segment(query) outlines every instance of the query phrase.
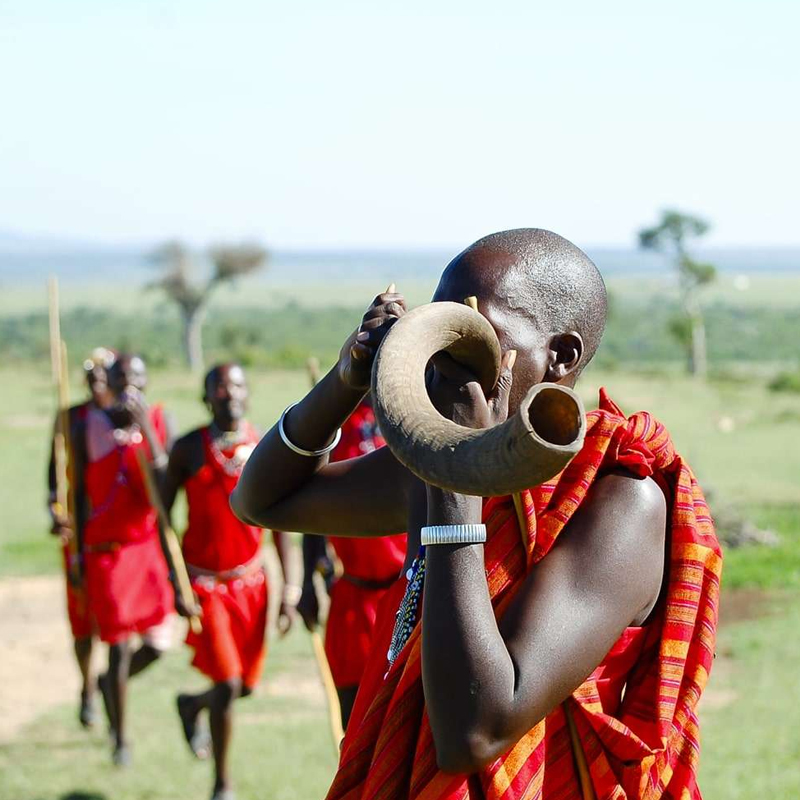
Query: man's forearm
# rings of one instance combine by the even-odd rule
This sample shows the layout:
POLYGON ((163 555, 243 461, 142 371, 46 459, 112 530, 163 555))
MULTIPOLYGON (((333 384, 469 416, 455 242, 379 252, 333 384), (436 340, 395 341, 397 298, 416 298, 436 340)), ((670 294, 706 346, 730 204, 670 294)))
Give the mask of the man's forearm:
MULTIPOLYGON (((291 493, 317 472, 328 460, 327 456, 311 457, 297 454, 283 444, 276 424, 262 439, 249 459, 231 499, 232 508, 242 518, 254 524, 265 524, 262 513, 279 500, 291 493)), ((297 446, 310 451, 322 449, 331 442, 336 431, 347 420, 366 392, 348 387, 340 379, 335 366, 284 419, 284 430, 289 440, 297 446)))
MULTIPOLYGON (((423 606, 423 651, 422 670, 426 701, 440 766, 450 772, 471 772, 496 754, 497 734, 487 726, 486 720, 502 720, 502 708, 508 708, 513 701, 515 682, 514 666, 497 626, 486 581, 483 544, 463 544, 459 545, 434 545, 426 547, 426 572, 423 606)), ((482 500, 428 489, 428 524, 464 524, 480 522, 482 500)))

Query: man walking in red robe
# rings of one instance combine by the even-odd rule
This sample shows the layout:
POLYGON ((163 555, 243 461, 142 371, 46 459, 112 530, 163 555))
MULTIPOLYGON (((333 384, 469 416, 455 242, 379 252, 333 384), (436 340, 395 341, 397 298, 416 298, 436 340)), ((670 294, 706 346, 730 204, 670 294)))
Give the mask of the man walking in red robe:
MULTIPOLYGON (((249 695, 258 683, 264 665, 268 591, 261 550, 262 529, 242 523, 230 510, 229 499, 248 457, 259 437, 244 416, 249 395, 242 367, 235 364, 222 364, 211 369, 205 378, 203 400, 213 416, 209 425, 193 430, 175 442, 163 486, 163 500, 169 512, 181 487, 185 488, 188 504, 188 526, 183 539, 183 552, 201 616, 202 633, 188 633, 187 642, 195 651, 192 664, 214 683, 207 691, 194 695, 178 695, 178 710, 186 738, 195 755, 202 758, 208 754, 206 737, 198 727, 198 715, 208 709, 215 769, 212 800, 233 800, 228 761, 232 727, 232 707, 234 699, 249 695)), ((279 531, 272 532, 285 580, 287 573, 287 537, 279 531)), ((284 600, 279 609, 279 629, 285 634, 291 623, 292 605, 284 600)), ((285 581, 284 591, 295 589, 285 581)))
MULTIPOLYGON (((57 503, 57 488, 55 447, 51 445, 51 451, 48 472, 48 507, 51 518, 51 533, 61 539, 66 593, 66 606, 73 642, 74 652, 81 676, 81 690, 79 710, 79 721, 84 728, 92 727, 95 720, 94 695, 96 682, 92 670, 92 658, 94 634, 88 612, 88 607, 82 572, 82 532, 75 530, 72 516, 57 503)), ((80 435, 90 409, 107 407, 112 400, 107 383, 107 371, 115 359, 115 353, 105 348, 96 348, 84 363, 84 373, 91 397, 82 403, 70 407, 68 411, 70 452, 67 456, 68 478, 72 488, 76 489, 75 466, 75 437, 80 435)), ((61 424, 59 415, 53 429, 58 430, 61 424)))
POLYGON ((109 388, 115 400, 106 408, 90 408, 76 438, 77 484, 83 502, 78 505, 79 529, 83 531, 83 554, 89 618, 100 639, 110 645, 108 670, 99 680, 114 742, 113 762, 125 767, 131 759, 127 735, 127 679, 138 674, 154 662, 169 645, 171 617, 174 611, 174 591, 157 521, 156 511, 151 503, 137 453, 142 450, 150 467, 157 475, 166 468, 169 433, 166 419, 161 406, 147 407, 143 394, 148 379, 142 358, 122 353, 108 371, 109 388), (134 651, 133 636, 138 635, 142 643, 134 651))

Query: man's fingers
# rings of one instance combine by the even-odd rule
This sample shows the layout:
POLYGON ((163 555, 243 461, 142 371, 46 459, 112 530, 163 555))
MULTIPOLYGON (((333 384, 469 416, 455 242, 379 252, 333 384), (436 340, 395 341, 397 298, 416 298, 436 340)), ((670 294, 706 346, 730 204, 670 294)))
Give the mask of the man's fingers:
POLYGON ((404 298, 400 295, 395 294, 393 295, 383 295, 378 297, 385 298, 382 302, 371 306, 364 315, 363 320, 383 317, 387 315, 400 316, 407 311, 404 298))
POLYGON ((372 349, 365 344, 357 342, 350 347, 350 356, 353 361, 358 362, 364 362, 369 360, 372 356, 372 349))
POLYGON ((513 375, 512 371, 517 357, 517 350, 509 350, 504 353, 501 362, 501 368, 497 383, 488 398, 496 410, 502 410, 503 420, 507 414, 510 390, 513 383, 513 375))
POLYGON ((434 366, 441 375, 443 377, 450 382, 461 385, 473 382, 478 382, 476 376, 466 367, 453 359, 450 355, 445 352, 439 352, 433 356, 431 360, 434 366))
POLYGON ((371 308, 378 308, 392 302, 396 302, 405 307, 405 299, 403 293, 393 292, 386 292, 380 294, 375 297, 371 304, 371 308))

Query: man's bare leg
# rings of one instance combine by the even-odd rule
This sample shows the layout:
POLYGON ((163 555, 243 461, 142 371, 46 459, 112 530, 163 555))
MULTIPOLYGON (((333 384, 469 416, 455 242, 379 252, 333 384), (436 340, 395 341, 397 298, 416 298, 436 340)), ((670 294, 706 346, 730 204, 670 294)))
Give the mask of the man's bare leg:
POLYGON ((340 705, 342 722, 342 727, 346 730, 353 707, 358 689, 358 684, 353 686, 337 687, 337 693, 340 705))
POLYGON ((228 754, 232 731, 232 711, 233 701, 240 696, 242 688, 241 680, 237 678, 216 684, 212 691, 209 706, 209 713, 212 744, 215 763, 215 780, 212 800, 231 800, 233 796, 228 771, 228 754))
POLYGON ((82 726, 88 728, 93 726, 96 718, 94 706, 94 699, 96 684, 94 677, 91 673, 91 663, 93 647, 93 636, 74 638, 74 651, 82 679, 81 700, 80 704, 79 719, 82 726))
POLYGON ((162 655, 162 651, 148 644, 144 644, 131 656, 129 671, 129 678, 138 674, 155 662, 162 655))
POLYGON ((109 670, 98 678, 98 685, 101 691, 109 723, 109 732, 114 744, 114 762, 121 766, 126 766, 131 760, 124 733, 126 696, 128 679, 140 673, 160 657, 161 651, 147 644, 142 645, 137 651, 131 653, 130 642, 127 640, 109 647, 109 670))
POLYGON ((131 663, 132 654, 129 639, 109 646, 109 666, 106 678, 107 682, 110 707, 113 711, 109 716, 114 742, 113 761, 118 766, 127 766, 130 762, 130 754, 125 736, 127 684, 131 663))

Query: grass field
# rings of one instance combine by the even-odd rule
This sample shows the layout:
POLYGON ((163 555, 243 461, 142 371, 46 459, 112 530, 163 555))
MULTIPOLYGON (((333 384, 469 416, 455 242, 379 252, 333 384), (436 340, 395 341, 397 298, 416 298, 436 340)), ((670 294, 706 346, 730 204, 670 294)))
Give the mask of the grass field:
MULTIPOLYGON (((211 795, 211 765, 193 760, 182 737, 173 702, 178 689, 200 690, 205 687, 201 677, 187 666, 187 650, 173 651, 130 686, 130 702, 134 766, 123 773, 111 766, 109 745, 102 726, 89 734, 77 726, 74 703, 55 708, 32 723, 10 744, 0 745, 0 797, 4 800, 204 800, 211 795)), ((267 798, 274 800, 313 800, 325 795, 336 760, 326 716, 319 694, 308 635, 297 629, 272 647, 263 683, 256 694, 237 703, 232 764, 240 800, 267 798)))
MULTIPOLYGON (((800 616, 800 396, 771 394, 760 382, 729 381, 697 385, 682 376, 589 372, 581 390, 589 406, 595 404, 597 387, 602 384, 628 413, 646 407, 668 424, 678 447, 718 498, 734 503, 758 522, 777 531, 781 542, 776 548, 750 547, 726 554, 724 588, 747 587, 754 592, 753 612, 730 620, 721 631, 710 700, 703 709, 704 729, 701 781, 706 799, 745 800, 761 796, 776 800, 800 798, 800 706, 792 699, 800 696, 798 628, 800 616)), ((208 767, 192 763, 178 734, 172 706, 175 690, 185 685, 200 685, 183 652, 171 654, 134 685, 132 705, 137 767, 122 775, 111 770, 104 736, 77 730, 72 704, 53 709, 35 721, 11 743, 0 746, 0 799, 17 800, 164 800, 205 797, 209 779, 208 767)), ((308 800, 323 796, 334 765, 321 701, 289 695, 314 677, 307 637, 297 630, 284 641, 274 641, 262 693, 241 704, 235 743, 235 768, 240 800, 263 797, 308 800)), ((24 575, 58 570, 58 551, 46 533, 44 471, 54 398, 45 369, 0 369, 0 474, 2 521, 0 536, 0 575, 24 575)), ((269 426, 283 407, 306 391, 307 375, 297 372, 251 372, 252 420, 269 426)), ((197 379, 184 373, 154 372, 148 396, 166 404, 181 431, 205 419, 197 379)))

